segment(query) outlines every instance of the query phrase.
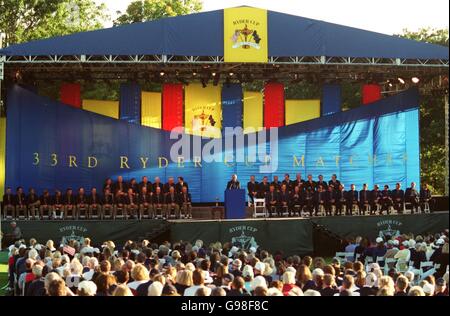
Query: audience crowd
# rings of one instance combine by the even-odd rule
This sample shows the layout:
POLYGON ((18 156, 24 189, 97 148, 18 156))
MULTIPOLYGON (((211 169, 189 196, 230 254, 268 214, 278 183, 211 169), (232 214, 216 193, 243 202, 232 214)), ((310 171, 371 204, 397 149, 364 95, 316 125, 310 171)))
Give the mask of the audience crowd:
POLYGON ((121 247, 110 241, 95 245, 88 237, 81 242, 73 240, 66 245, 55 245, 52 239, 41 245, 36 239, 18 241, 9 247, 9 283, 11 294, 19 296, 311 296, 448 296, 448 285, 449 231, 438 234, 421 235, 405 234, 395 237, 378 238, 373 241, 367 238, 357 237, 344 248, 346 257, 337 257, 325 260, 321 257, 286 255, 279 251, 272 252, 259 248, 241 249, 239 244, 215 242, 207 245, 199 239, 193 244, 182 241, 174 243, 165 242, 160 245, 144 240, 138 242, 128 241, 121 247))

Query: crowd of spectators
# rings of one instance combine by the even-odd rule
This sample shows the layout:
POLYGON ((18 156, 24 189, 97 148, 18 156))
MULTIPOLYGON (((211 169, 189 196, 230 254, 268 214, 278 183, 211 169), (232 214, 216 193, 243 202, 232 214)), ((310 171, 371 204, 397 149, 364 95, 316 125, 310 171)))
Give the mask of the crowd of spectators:
POLYGON ((367 238, 358 237, 347 245, 345 251, 350 255, 346 258, 328 258, 293 255, 286 256, 280 251, 270 252, 260 248, 241 249, 238 245, 217 242, 207 245, 199 239, 194 244, 183 242, 157 244, 144 240, 138 242, 128 241, 121 247, 110 240, 96 246, 88 237, 81 242, 73 240, 67 245, 55 245, 52 239, 41 245, 36 239, 18 241, 9 247, 9 283, 11 294, 21 296, 448 296, 449 273, 448 268, 449 247, 448 230, 438 234, 422 235, 405 234, 390 238, 378 238, 372 241, 367 238), (428 271, 422 269, 421 262, 432 262, 428 271))

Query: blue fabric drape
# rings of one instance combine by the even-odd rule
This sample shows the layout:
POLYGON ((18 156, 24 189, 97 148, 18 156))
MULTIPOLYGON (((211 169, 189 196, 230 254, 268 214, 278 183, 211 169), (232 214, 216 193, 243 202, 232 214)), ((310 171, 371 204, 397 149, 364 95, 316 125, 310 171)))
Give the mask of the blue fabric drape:
POLYGON ((342 98, 341 93, 341 86, 337 84, 325 84, 322 88, 322 98, 321 115, 323 116, 333 114, 339 112, 341 109, 342 98))
MULTIPOLYGON (((225 152, 224 139, 216 139, 220 148, 216 154, 218 161, 206 162, 203 151, 201 166, 193 164, 194 138, 203 150, 210 140, 190 135, 185 135, 190 153, 175 153, 184 157, 184 166, 180 169, 175 162, 170 162, 172 146, 181 140, 170 138, 170 132, 142 126, 123 120, 118 120, 68 106, 37 95, 15 84, 8 90, 7 110, 6 185, 15 188, 20 185, 27 189, 34 186, 40 194, 44 188, 52 191, 56 188, 64 190, 68 187, 101 188, 106 178, 121 175, 126 179, 137 178, 147 175, 152 180, 157 175, 165 182, 169 176, 182 176, 188 181, 193 202, 214 202, 217 196, 222 202, 225 187, 232 174, 237 173, 242 186, 246 186, 249 176, 254 174, 259 182, 265 174, 270 177, 277 175, 282 179, 285 172, 295 179, 295 173, 301 173, 304 179, 309 172, 315 180, 320 173, 327 181, 335 172, 348 189, 352 182, 360 189, 363 183, 394 186, 399 181, 404 188, 414 181, 419 185, 420 175, 418 107, 419 97, 417 90, 410 90, 379 101, 368 107, 361 107, 308 121, 278 128, 278 166, 274 172, 260 173, 261 161, 253 163, 223 161, 225 156, 230 157, 234 152, 225 152), (97 167, 89 167, 88 160, 90 156, 97 157, 97 167), (75 156, 77 166, 69 167, 69 156, 75 156), (159 156, 170 160, 166 167, 164 158, 162 168, 158 165, 159 156), (127 166, 120 165, 121 156, 126 158, 127 166)), ((247 155, 250 150, 247 138, 244 151, 247 155)), ((267 142, 260 147, 268 148, 267 142)))
POLYGON ((120 93, 119 114, 119 118, 133 124, 141 124, 141 90, 140 86, 136 83, 122 83, 120 87, 120 93))
POLYGON ((242 88, 241 84, 225 84, 222 89, 222 127, 242 127, 243 111, 243 101, 242 103, 243 95, 242 88))

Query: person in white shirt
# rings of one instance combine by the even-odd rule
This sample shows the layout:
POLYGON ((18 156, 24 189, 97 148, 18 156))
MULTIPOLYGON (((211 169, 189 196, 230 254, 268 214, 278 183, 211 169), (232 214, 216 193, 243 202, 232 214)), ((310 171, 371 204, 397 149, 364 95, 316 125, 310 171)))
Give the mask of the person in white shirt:
POLYGON ((200 288, 204 288, 205 291, 207 295, 205 296, 210 296, 211 292, 211 288, 204 286, 205 278, 204 274, 202 270, 196 269, 193 273, 193 283, 194 285, 186 289, 184 293, 184 296, 196 296, 197 290, 200 288))

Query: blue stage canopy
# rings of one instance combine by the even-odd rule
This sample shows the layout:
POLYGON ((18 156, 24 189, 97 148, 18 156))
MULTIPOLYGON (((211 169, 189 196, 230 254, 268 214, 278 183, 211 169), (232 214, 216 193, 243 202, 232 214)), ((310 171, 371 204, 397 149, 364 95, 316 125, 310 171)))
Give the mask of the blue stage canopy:
MULTIPOLYGON (((0 51, 0 55, 13 56, 76 55, 164 55, 187 56, 224 56, 223 33, 223 10, 214 11, 161 19, 154 21, 139 23, 29 42, 10 46, 0 51)), ((448 48, 437 45, 414 41, 331 23, 275 12, 268 10, 269 57, 311 56, 386 58, 419 59, 433 59, 448 60, 449 53, 448 48)))

